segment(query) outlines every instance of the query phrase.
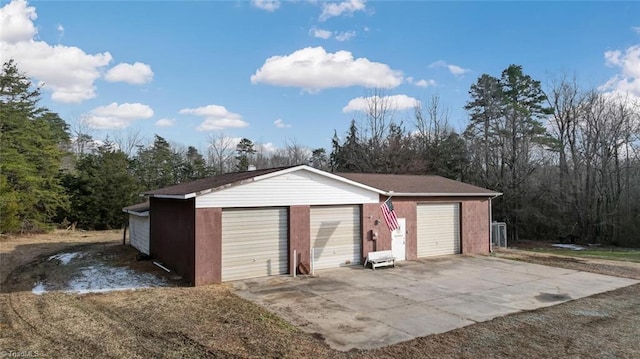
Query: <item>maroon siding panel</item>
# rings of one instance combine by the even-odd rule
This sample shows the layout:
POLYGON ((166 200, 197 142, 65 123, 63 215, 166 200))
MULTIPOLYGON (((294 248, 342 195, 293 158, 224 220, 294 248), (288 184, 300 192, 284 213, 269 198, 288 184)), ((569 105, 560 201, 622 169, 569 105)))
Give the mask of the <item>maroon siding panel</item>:
MULTIPOLYGON (((417 204, 433 202, 449 203, 454 202, 461 203, 461 248, 463 254, 485 254, 489 252, 489 210, 487 198, 452 197, 393 197, 392 200, 396 214, 398 218, 406 218, 406 260, 417 260, 417 204)), ((368 251, 391 250, 391 234, 384 221, 379 206, 387 197, 381 196, 379 204, 363 204, 362 223, 364 236, 363 241, 363 258, 366 258, 368 251), (377 231, 377 239, 373 240, 371 231, 377 231), (380 223, 375 225, 376 219, 380 223)))
POLYGON ((150 202, 150 247, 151 255, 163 262, 171 269, 181 275, 191 283, 195 283, 195 270, 194 266, 195 252, 195 203, 195 199, 180 200, 155 198, 151 197, 150 202))
POLYGON ((381 230, 380 224, 376 225, 374 224, 376 220, 381 220, 381 214, 379 213, 379 204, 363 204, 361 212, 361 224, 363 237, 362 248, 362 264, 364 260, 369 252, 375 251, 377 242, 383 240, 380 236, 385 234, 381 230), (374 238, 373 233, 374 231, 378 233, 377 238, 374 238))
MULTIPOLYGON (((363 204, 362 219, 364 237, 362 246, 363 252, 363 260, 367 255, 371 251, 391 250, 391 233, 385 222, 380 209, 381 202, 374 204, 363 204), (377 239, 373 240, 373 232, 377 232, 377 239)), ((416 205, 415 201, 403 201, 400 197, 392 199, 397 218, 406 218, 406 260, 416 259, 417 244, 416 237, 416 205)))
POLYGON ((221 266, 222 260, 221 256, 222 232, 221 222, 222 216, 222 212, 221 208, 198 208, 195 217, 196 222, 195 237, 195 278, 194 285, 198 286, 221 282, 221 266))
POLYGON ((310 206, 306 205, 299 205, 297 206, 291 206, 289 210, 289 249, 290 247, 289 262, 290 266, 293 266, 293 250, 296 250, 297 257, 296 262, 298 265, 305 262, 306 268, 310 268, 310 206))
POLYGON ((462 202, 461 214, 462 222, 461 226, 462 242, 462 254, 488 254, 490 249, 489 238, 490 234, 489 229, 489 214, 488 199, 480 200, 467 200, 462 202))

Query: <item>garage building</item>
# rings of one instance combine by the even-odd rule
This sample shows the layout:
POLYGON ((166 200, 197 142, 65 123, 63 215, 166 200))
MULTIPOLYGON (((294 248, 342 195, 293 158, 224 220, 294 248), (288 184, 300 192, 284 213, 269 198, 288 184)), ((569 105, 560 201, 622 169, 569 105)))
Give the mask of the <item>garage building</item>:
MULTIPOLYGON (((333 174, 304 165, 230 173, 181 184, 148 192, 148 252, 196 286, 226 281, 291 273, 302 268, 294 263, 319 270, 361 264, 369 251, 392 249, 399 260, 450 254, 489 252, 491 198, 500 194, 489 190, 436 176, 369 174, 333 174), (382 219, 380 205, 390 196, 402 228, 391 233, 382 219)), ((132 221, 139 220, 130 212, 132 207, 126 207, 132 221)))
POLYGON ((132 246, 142 253, 146 254, 150 254, 149 245, 149 226, 150 228, 149 219, 149 202, 142 203, 127 207, 122 210, 129 214, 129 237, 131 246, 132 246))

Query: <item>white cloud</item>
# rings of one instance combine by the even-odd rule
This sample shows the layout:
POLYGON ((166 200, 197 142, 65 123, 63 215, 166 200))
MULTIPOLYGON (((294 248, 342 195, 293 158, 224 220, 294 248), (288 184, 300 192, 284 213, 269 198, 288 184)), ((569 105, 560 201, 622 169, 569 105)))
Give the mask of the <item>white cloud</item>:
POLYGON ((31 40, 38 32, 32 21, 38 18, 34 7, 27 6, 27 2, 22 0, 15 0, 0 8, 0 41, 10 43, 14 43, 31 40))
POLYGON ((331 31, 320 29, 313 27, 315 28, 310 29, 309 34, 317 38, 328 39, 332 36, 333 32, 331 31))
POLYGON ((335 35, 336 40, 341 41, 346 41, 356 36, 356 31, 347 31, 335 35))
POLYGON ((252 0, 251 3, 254 7, 270 12, 274 12, 276 10, 281 6, 281 2, 277 0, 252 0))
POLYGON ((449 64, 443 60, 439 60, 429 65, 430 68, 434 68, 438 67, 443 68, 447 68, 452 75, 457 76, 461 76, 465 74, 466 73, 471 71, 470 69, 466 69, 456 65, 450 64, 449 64))
POLYGON ((359 97, 350 100, 349 102, 342 110, 344 113, 358 111, 366 112, 372 104, 384 104, 389 106, 393 110, 401 110, 413 108, 420 105, 420 101, 412 97, 403 94, 401 95, 396 95, 380 97, 381 96, 359 97))
POLYGON ((236 119, 222 118, 223 119, 206 118, 196 129, 199 131, 210 131, 221 130, 227 128, 241 128, 248 127, 248 123, 240 119, 236 119))
POLYGON ((278 147, 273 144, 274 143, 268 142, 266 143, 257 143, 255 144, 255 148, 257 152, 268 153, 275 153, 278 149, 278 147))
POLYGON ((250 125, 243 120, 241 115, 228 111, 224 106, 214 105, 209 105, 204 107, 194 108, 186 108, 179 111, 180 114, 189 114, 199 116, 205 119, 197 128, 198 131, 208 131, 221 130, 227 128, 242 128, 247 127, 250 125))
POLYGON ((277 119, 274 121, 274 125, 278 128, 291 128, 292 126, 291 124, 287 124, 281 119, 277 119))
POLYGON ((328 39, 332 37, 335 33, 335 39, 338 41, 346 41, 356 36, 356 31, 335 32, 314 27, 309 30, 309 34, 317 38, 328 39))
POLYGON ((175 119, 163 118, 155 122, 155 126, 160 127, 171 127, 175 125, 175 119))
POLYGON ((243 138, 244 137, 235 137, 227 136, 222 132, 218 132, 220 133, 211 134, 209 138, 209 148, 213 147, 212 141, 215 141, 216 144, 223 144, 229 149, 235 151, 236 147, 243 138))
POLYGON ((324 3, 321 15, 319 17, 319 21, 325 21, 330 18, 345 15, 351 15, 357 11, 364 11, 366 8, 365 0, 348 0, 338 3, 324 3))
POLYGON ((619 50, 605 52, 604 56, 606 65, 619 68, 620 72, 610 79, 603 85, 600 88, 601 91, 607 91, 623 95, 628 94, 636 97, 640 97, 640 45, 635 45, 626 49, 624 53, 619 50))
POLYGON ((105 76, 105 80, 112 82, 124 82, 130 84, 144 84, 152 81, 154 74, 149 65, 140 62, 136 62, 132 65, 127 63, 121 63, 115 66, 108 71, 105 76))
POLYGON ((640 34, 640 26, 636 27, 631 27, 632 30, 637 33, 640 34))
POLYGON ((619 50, 614 50, 616 51, 608 51, 604 53, 605 61, 606 65, 609 66, 618 66, 620 63, 620 58, 622 54, 623 53, 619 50))
POLYGON ((86 53, 78 47, 58 45, 50 45, 43 41, 36 41, 38 31, 33 21, 37 18, 35 7, 28 6, 26 1, 20 0, 15 0, 0 8, 0 62, 5 62, 9 59, 15 59, 21 71, 43 83, 45 90, 53 91, 51 97, 55 102, 78 103, 96 96, 94 81, 100 77, 100 69, 109 64, 113 57, 107 52, 92 55, 86 53))
POLYGON ((450 72, 454 75, 459 76, 464 74, 465 73, 470 71, 469 69, 465 69, 456 65, 448 65, 448 68, 450 72))
POLYGON ((275 56, 268 58, 262 66, 251 78, 252 84, 263 83, 278 86, 300 87, 310 92, 316 92, 322 89, 339 87, 362 86, 370 88, 378 87, 387 89, 396 87, 401 84, 403 79, 401 71, 391 69, 388 65, 371 61, 366 58, 354 58, 350 51, 338 51, 334 53, 327 53, 323 47, 308 47, 296 51, 289 55, 281 56, 275 56))
POLYGON ((88 113, 84 115, 82 120, 84 124, 96 129, 124 129, 137 120, 147 119, 152 117, 154 113, 152 109, 146 105, 138 103, 127 103, 119 104, 114 102, 108 105, 95 108, 88 113))
POLYGON ((56 29, 58 32, 59 33, 58 37, 58 41, 59 43, 62 39, 64 35, 64 26, 62 24, 58 24, 56 27, 56 29))
POLYGON ((428 80, 422 79, 417 81, 413 84, 416 86, 426 88, 430 86, 436 86, 436 81, 431 79, 428 80))

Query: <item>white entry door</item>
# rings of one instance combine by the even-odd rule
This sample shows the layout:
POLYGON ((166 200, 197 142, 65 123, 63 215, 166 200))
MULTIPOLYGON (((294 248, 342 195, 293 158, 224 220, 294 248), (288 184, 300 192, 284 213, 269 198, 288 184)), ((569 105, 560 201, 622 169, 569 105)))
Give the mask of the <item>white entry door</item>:
POLYGON ((398 218, 399 228, 391 232, 392 239, 391 243, 392 249, 392 253, 396 260, 402 261, 406 259, 406 218, 398 218))

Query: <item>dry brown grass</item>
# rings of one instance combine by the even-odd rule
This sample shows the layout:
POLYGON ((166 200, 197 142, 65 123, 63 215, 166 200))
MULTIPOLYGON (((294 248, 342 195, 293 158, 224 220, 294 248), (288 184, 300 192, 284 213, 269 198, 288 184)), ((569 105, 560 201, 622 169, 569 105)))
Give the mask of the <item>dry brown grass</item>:
MULTIPOLYGON (((55 252, 83 246, 84 250, 96 250, 113 255, 111 259, 117 264, 130 262, 133 251, 119 246, 121 233, 88 233, 82 235, 19 238, 4 240, 0 248, 3 289, 0 295, 0 356, 10 350, 16 352, 37 351, 41 357, 149 358, 156 357, 178 358, 189 357, 232 358, 236 357, 299 358, 349 358, 353 357, 412 358, 566 357, 585 358, 613 357, 624 358, 640 357, 640 343, 637 339, 640 327, 640 285, 633 286, 543 309, 515 314, 441 334, 417 339, 372 351, 343 353, 332 350, 324 344, 321 337, 306 334, 258 306, 234 295, 225 284, 195 288, 181 286, 99 294, 77 295, 55 292, 37 296, 30 292, 32 276, 43 271, 43 259, 55 252)), ((620 267, 617 275, 640 278, 637 266, 620 267)), ((569 264, 587 269, 591 265, 585 261, 569 264)), ((150 262, 140 262, 133 265, 142 271, 150 262)), ((540 259, 523 256, 517 259, 536 261, 540 259)), ((56 268, 46 267, 45 272, 56 268)))
POLYGON ((494 254, 500 258, 525 261, 538 264, 553 266, 602 274, 635 279, 640 279, 640 263, 593 258, 580 258, 558 254, 544 253, 513 249, 502 249, 494 254))

